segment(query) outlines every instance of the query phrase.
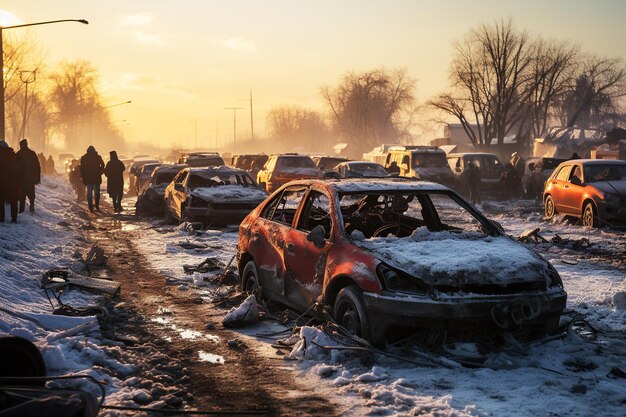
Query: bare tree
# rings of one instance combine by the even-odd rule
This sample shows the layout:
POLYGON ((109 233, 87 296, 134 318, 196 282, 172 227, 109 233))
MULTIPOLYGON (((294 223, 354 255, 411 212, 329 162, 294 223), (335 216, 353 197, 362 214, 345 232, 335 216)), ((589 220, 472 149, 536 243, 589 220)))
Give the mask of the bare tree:
POLYGON ((573 126, 586 128, 593 127, 601 127, 608 122, 614 124, 618 120, 623 118, 623 110, 621 106, 621 100, 626 94, 626 68, 621 60, 615 58, 597 57, 590 56, 583 59, 579 70, 575 78, 574 84, 564 97, 560 107, 560 116, 562 123, 569 127, 573 126))
POLYGON ((271 109, 266 116, 266 121, 268 130, 273 139, 286 149, 294 148, 294 144, 313 150, 319 151, 324 147, 329 146, 330 134, 329 129, 323 117, 319 112, 295 106, 282 106, 271 109))
POLYGON ((531 63, 533 49, 527 33, 516 29, 511 19, 504 21, 500 21, 490 25, 482 24, 471 30, 463 40, 454 44, 456 54, 452 63, 450 77, 453 88, 451 92, 442 94, 429 102, 431 106, 457 118, 474 144, 489 144, 492 138, 497 138, 498 144, 502 144, 505 137, 517 126, 523 122, 527 108, 524 104, 530 91, 525 87, 528 81, 527 69, 531 63))
POLYGON ((554 114, 554 108, 571 87, 575 75, 576 61, 579 57, 578 48, 566 42, 548 41, 540 39, 535 42, 533 55, 529 69, 529 74, 527 86, 528 108, 527 114, 529 129, 533 137, 540 137, 546 134, 554 114))
POLYGON ((410 137, 409 130, 416 110, 414 100, 415 80, 407 75, 406 69, 387 70, 382 68, 360 73, 350 72, 344 76, 341 83, 335 88, 322 87, 322 95, 329 107, 334 129, 341 137, 361 150, 368 150, 384 142, 395 142, 405 140, 410 137))
POLYGON ((60 65, 59 69, 51 74, 52 86, 49 100, 54 106, 56 111, 52 115, 52 123, 58 133, 62 134, 65 139, 66 146, 70 146, 80 151, 88 144, 105 144, 114 148, 123 145, 123 139, 120 132, 111 123, 108 112, 102 105, 97 86, 99 76, 97 71, 90 62, 80 60, 73 62, 65 62, 60 65))

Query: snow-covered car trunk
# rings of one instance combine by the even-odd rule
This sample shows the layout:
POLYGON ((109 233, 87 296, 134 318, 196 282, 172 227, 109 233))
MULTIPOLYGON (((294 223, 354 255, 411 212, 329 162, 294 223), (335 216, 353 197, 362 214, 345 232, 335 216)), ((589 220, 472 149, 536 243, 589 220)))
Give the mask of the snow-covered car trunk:
POLYGON ((219 186, 193 188, 190 192, 189 204, 187 208, 188 215, 191 219, 205 222, 218 223, 238 223, 263 201, 267 195, 264 191, 258 189, 251 186, 231 185, 217 185, 219 186))

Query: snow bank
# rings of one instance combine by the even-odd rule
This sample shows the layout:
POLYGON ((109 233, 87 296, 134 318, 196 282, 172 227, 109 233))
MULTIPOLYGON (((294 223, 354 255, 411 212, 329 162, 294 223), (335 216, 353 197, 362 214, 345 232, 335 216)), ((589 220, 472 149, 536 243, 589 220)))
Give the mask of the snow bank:
POLYGON ((426 227, 416 229, 412 236, 404 238, 388 237, 381 237, 364 240, 356 240, 356 244, 370 251, 382 260, 392 266, 422 279, 431 280, 433 284, 454 286, 466 284, 494 284, 505 285, 511 282, 522 282, 535 281, 544 277, 547 272, 547 264, 529 249, 507 237, 493 237, 478 233, 429 232, 426 227))
MULTIPOLYGON (((133 365, 123 362, 126 358, 119 346, 103 346, 96 317, 72 317, 53 315, 51 306, 40 285, 40 279, 46 270, 58 267, 68 267, 75 262, 73 256, 76 251, 83 253, 88 250, 88 245, 76 231, 81 220, 76 214, 83 211, 77 207, 73 199, 74 194, 68 184, 60 178, 44 177, 41 185, 36 188, 36 211, 34 215, 25 212, 19 216, 17 224, 0 223, 0 333, 23 337, 34 343, 42 353, 49 375, 59 375, 71 373, 85 373, 107 382, 107 393, 115 393, 124 383, 111 375, 112 371, 119 376, 129 375, 136 369, 133 365), (71 331, 78 328, 84 330, 77 333, 71 331)), ((73 290, 63 294, 62 301, 75 307, 96 305, 102 300, 99 296, 73 290)), ((86 384, 84 389, 93 390, 93 386, 86 384)))

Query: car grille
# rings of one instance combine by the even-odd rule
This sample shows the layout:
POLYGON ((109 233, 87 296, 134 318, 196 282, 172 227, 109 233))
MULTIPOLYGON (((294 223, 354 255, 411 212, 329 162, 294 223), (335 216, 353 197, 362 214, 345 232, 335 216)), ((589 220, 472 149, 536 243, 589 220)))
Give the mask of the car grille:
POLYGON ((492 284, 484 285, 464 285, 460 287, 440 286, 434 287, 439 291, 449 293, 461 292, 486 295, 500 295, 517 293, 521 292, 538 291, 545 291, 546 287, 545 281, 537 281, 533 282, 512 283, 504 286, 492 284))

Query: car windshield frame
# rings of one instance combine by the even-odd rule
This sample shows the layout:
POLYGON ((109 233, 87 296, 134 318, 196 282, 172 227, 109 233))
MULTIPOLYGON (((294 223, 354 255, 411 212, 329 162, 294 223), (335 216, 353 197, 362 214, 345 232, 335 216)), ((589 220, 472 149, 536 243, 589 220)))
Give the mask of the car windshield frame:
POLYGON ((257 187, 247 173, 243 172, 228 171, 218 172, 206 172, 208 171, 195 172, 191 171, 187 180, 186 185, 188 189, 193 190, 199 188, 209 188, 226 185, 235 185, 245 187, 257 187), (207 181, 202 183, 191 183, 195 178, 200 178, 207 181))
MULTIPOLYGON (((353 241, 353 239, 347 231, 345 227, 344 220, 345 215, 342 209, 341 201, 345 196, 356 195, 366 196, 377 195, 389 195, 387 196, 414 194, 427 196, 424 208, 426 215, 431 217, 427 220, 423 220, 428 222, 437 221, 441 226, 441 218, 429 196, 430 194, 444 195, 449 198, 475 219, 482 225, 482 232, 487 236, 497 237, 506 235, 501 226, 488 218, 457 194, 450 190, 433 190, 415 189, 411 190, 383 189, 375 189, 373 190, 345 191, 340 191, 335 194, 334 202, 335 206, 334 209, 337 214, 337 229, 348 240, 353 241)), ((441 230, 435 230, 434 232, 443 231, 441 230)))

